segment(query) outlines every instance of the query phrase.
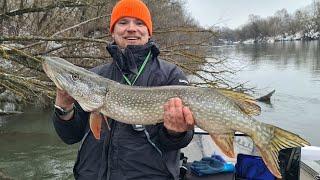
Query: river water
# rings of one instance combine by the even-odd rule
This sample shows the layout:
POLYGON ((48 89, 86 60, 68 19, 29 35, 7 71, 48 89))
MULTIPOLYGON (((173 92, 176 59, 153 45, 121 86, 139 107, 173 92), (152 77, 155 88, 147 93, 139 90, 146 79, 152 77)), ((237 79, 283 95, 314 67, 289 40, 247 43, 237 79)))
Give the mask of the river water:
POLYGON ((320 41, 302 42, 288 42, 271 44, 255 45, 229 46, 218 47, 214 49, 215 54, 220 55, 224 55, 232 65, 242 69, 237 75, 237 81, 246 82, 248 86, 257 88, 255 90, 257 93, 256 97, 266 94, 272 90, 276 90, 271 99, 271 104, 260 103, 262 110, 261 115, 257 119, 280 127, 298 134, 309 141, 313 145, 320 146, 320 135, 319 131, 320 127, 320 41))
MULTIPOLYGON (((279 43, 264 45, 246 45, 214 47, 213 52, 217 55, 222 55, 237 68, 242 68, 242 71, 238 73, 236 77, 238 81, 247 82, 248 86, 256 87, 257 96, 264 94, 274 89, 277 91, 272 97, 271 104, 260 103, 262 110, 262 114, 257 119, 297 133, 309 141, 313 145, 320 146, 320 136, 319 134, 320 124, 320 44, 317 40, 310 42, 293 42, 279 43)), ((9 116, 0 116, 0 178, 5 175, 18 179, 72 179, 72 169, 76 156, 78 144, 70 146, 63 144, 58 138, 50 121, 51 112, 47 111, 32 109, 26 109, 24 114, 9 116)))

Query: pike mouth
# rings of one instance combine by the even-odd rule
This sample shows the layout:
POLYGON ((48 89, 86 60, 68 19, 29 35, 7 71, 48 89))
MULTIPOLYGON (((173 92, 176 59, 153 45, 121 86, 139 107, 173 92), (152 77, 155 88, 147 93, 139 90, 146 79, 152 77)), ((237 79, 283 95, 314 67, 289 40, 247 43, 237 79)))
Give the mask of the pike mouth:
POLYGON ((43 69, 46 74, 48 74, 48 69, 47 64, 48 63, 44 62, 42 64, 43 69))
POLYGON ((46 74, 54 83, 57 87, 58 89, 62 90, 64 89, 60 86, 60 82, 59 84, 58 81, 51 68, 50 68, 46 62, 45 61, 42 65, 43 69, 46 74))

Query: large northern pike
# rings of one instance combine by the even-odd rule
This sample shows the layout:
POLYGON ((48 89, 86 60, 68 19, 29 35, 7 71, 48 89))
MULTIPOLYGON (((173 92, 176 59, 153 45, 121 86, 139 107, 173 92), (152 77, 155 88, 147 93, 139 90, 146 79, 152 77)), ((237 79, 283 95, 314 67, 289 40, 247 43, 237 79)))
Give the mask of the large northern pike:
MULTIPOLYGON (((278 153, 281 149, 309 145, 309 143, 297 135, 277 127, 256 120, 245 112, 245 107, 241 103, 230 98, 224 95, 212 88, 204 88, 185 86, 138 87, 124 85, 100 76, 94 73, 72 64, 60 58, 52 58, 46 57, 43 63, 43 68, 46 73, 59 89, 67 91, 80 105, 85 111, 94 112, 99 112, 106 116, 118 121, 129 124, 155 124, 163 121, 163 106, 170 98, 177 97, 181 98, 183 103, 191 109, 197 126, 206 131, 210 134, 212 138, 225 154, 231 157, 235 156, 233 145, 234 133, 237 131, 244 133, 251 137, 253 141, 258 148, 265 163, 269 169, 276 177, 281 178, 278 162, 278 153)), ((90 126, 95 137, 99 138, 100 128, 95 127, 94 123, 97 117, 91 113, 90 122, 90 126)))

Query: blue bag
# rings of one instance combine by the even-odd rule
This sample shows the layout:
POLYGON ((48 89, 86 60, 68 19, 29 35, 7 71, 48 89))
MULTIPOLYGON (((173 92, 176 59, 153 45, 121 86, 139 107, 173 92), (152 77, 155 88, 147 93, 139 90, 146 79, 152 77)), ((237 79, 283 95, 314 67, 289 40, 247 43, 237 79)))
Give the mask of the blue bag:
POLYGON ((209 175, 226 172, 234 172, 234 165, 231 163, 227 163, 221 156, 215 155, 210 156, 212 157, 204 157, 199 161, 195 161, 191 164, 190 168, 192 172, 198 176, 204 176, 209 175))
POLYGON ((235 166, 236 172, 236 179, 256 180, 275 180, 276 178, 269 170, 266 166, 261 157, 257 156, 248 155, 242 154, 238 154, 237 158, 237 162, 235 166))

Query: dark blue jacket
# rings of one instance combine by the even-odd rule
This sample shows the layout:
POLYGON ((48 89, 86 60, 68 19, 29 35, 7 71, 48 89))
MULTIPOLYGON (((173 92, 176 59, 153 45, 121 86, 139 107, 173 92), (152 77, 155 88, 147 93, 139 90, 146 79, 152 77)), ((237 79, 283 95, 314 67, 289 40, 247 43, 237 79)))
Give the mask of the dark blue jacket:
MULTIPOLYGON (((145 127, 146 131, 137 131, 130 125, 112 120, 110 123, 111 127, 111 131, 107 130, 103 131, 100 140, 96 140, 93 136, 89 128, 88 118, 89 113, 83 111, 77 103, 76 105, 74 118, 69 121, 62 121, 55 113, 53 117, 53 123, 58 135, 65 143, 70 144, 81 142, 76 163, 74 167, 74 174, 76 179, 109 179, 114 180, 135 179, 178 179, 179 171, 179 149, 187 146, 193 137, 193 131, 189 131, 176 136, 169 135, 162 123, 154 125, 149 125, 145 127)), ((140 66, 144 60, 148 52, 152 51, 152 56, 148 62, 143 72, 136 81, 135 85, 142 86, 184 85, 186 85, 187 80, 183 72, 176 65, 157 59, 159 52, 154 43, 150 42, 145 46, 130 46, 123 52, 114 45, 109 45, 107 49, 113 58, 112 63, 96 67, 92 71, 102 76, 124 84, 122 73, 130 77, 140 66)))

